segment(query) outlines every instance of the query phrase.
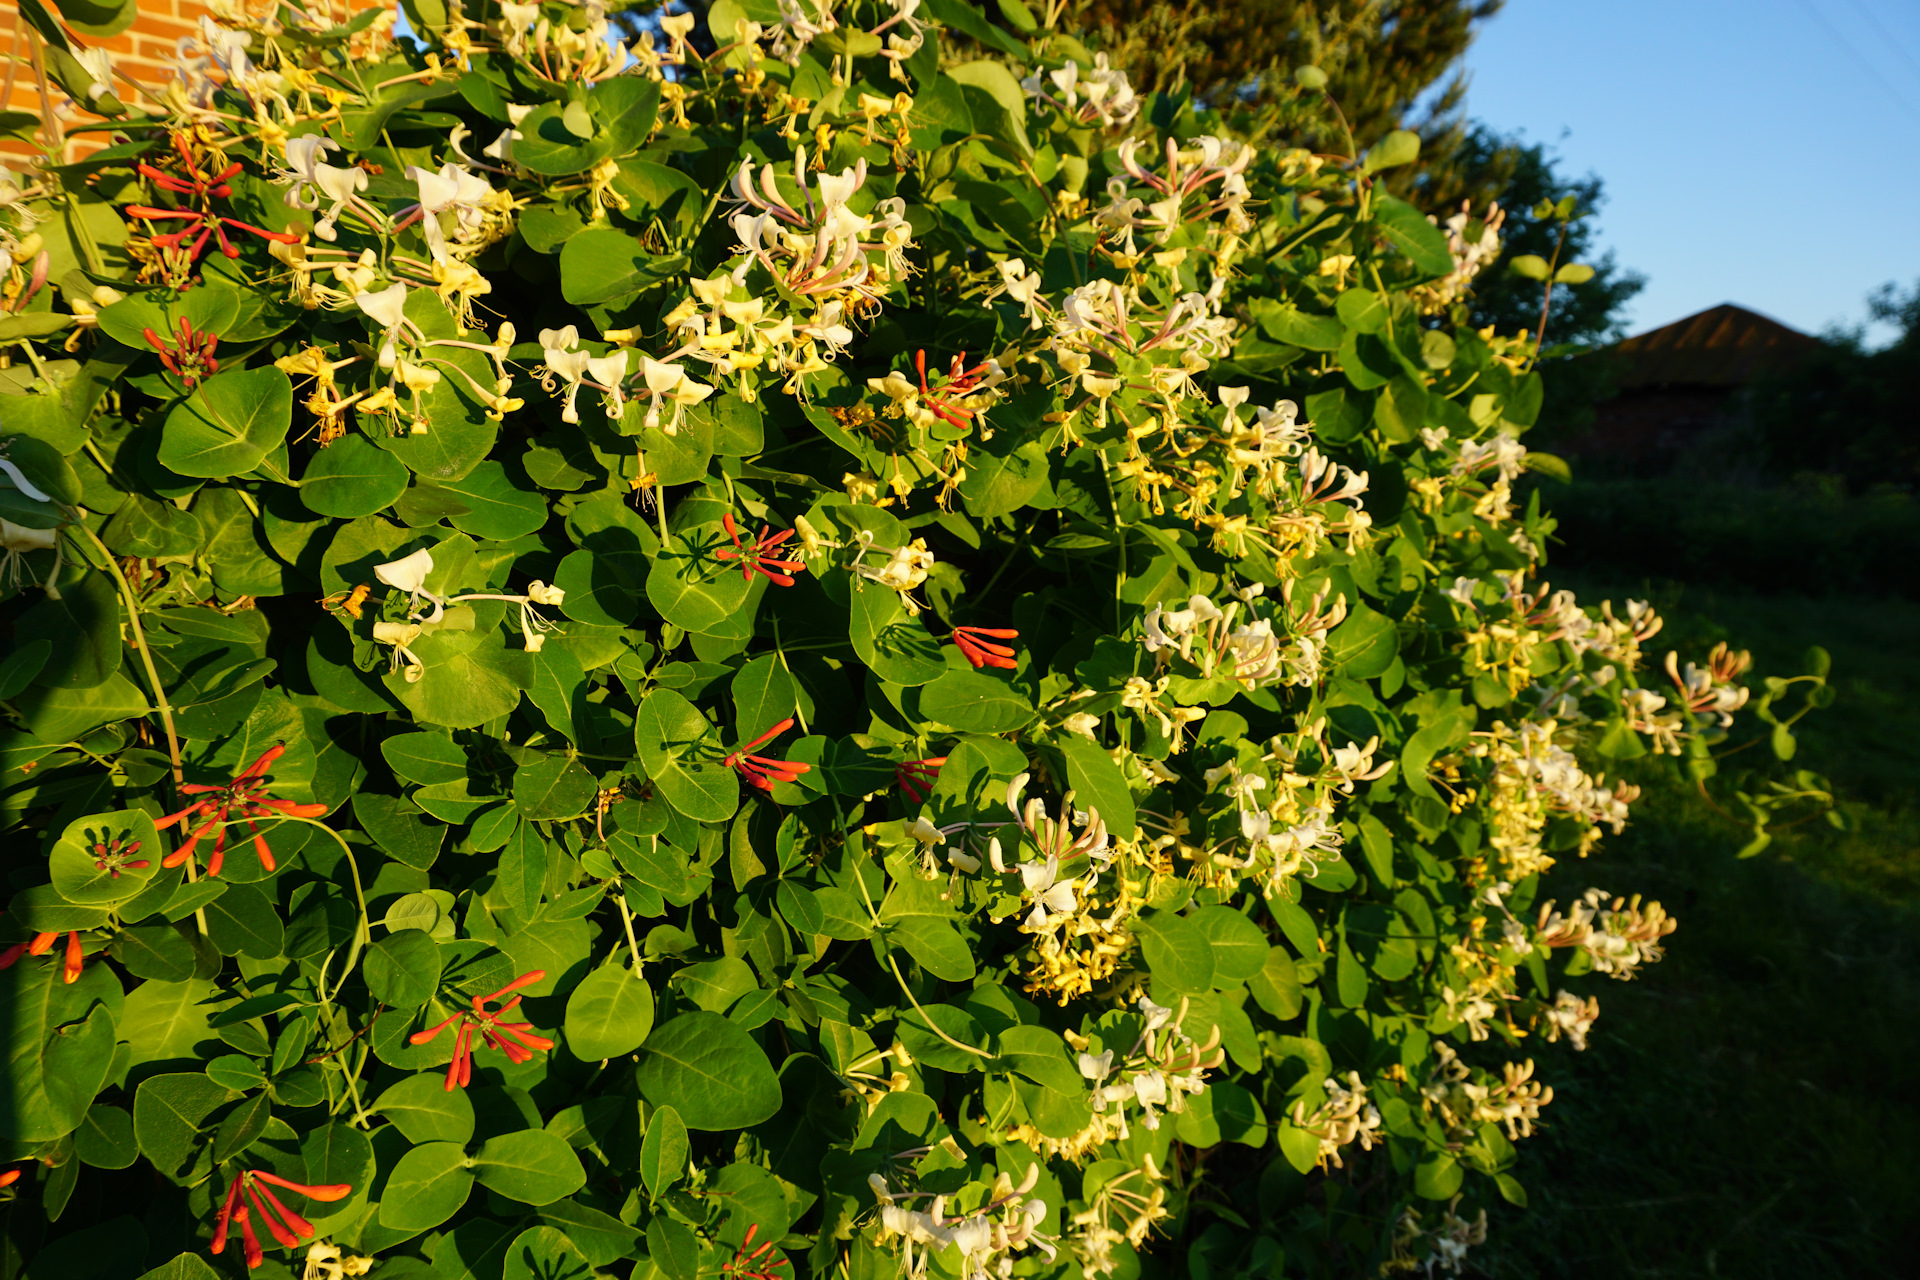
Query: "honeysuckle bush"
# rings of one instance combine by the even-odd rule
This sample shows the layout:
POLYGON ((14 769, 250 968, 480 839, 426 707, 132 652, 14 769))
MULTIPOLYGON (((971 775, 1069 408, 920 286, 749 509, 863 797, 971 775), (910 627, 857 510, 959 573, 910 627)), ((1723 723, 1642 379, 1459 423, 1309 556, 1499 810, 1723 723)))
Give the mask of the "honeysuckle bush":
POLYGON ((1248 143, 1260 122, 1133 94, 1123 71, 1020 5, 716 2, 700 34, 671 13, 623 47, 593 4, 410 5, 418 45, 392 38, 391 18, 220 8, 183 47, 178 82, 122 103, 86 34, 113 21, 22 2, 56 93, 105 118, 103 150, 10 173, 3 195, 4 728, 6 1140, 16 1249, 112 1251, 120 1272, 482 1276, 1203 1276, 1457 1268, 1499 1199, 1524 1203, 1515 1152, 1553 1096, 1540 1045, 1588 1040, 1601 986, 1658 959, 1673 918, 1638 896, 1542 892, 1549 867, 1601 863, 1636 794, 1617 762, 1663 758, 1757 833, 1781 810, 1818 815, 1825 784, 1775 767, 1719 774, 1716 753, 1764 740, 1788 758, 1794 720, 1825 700, 1824 664, 1748 696, 1744 654, 1663 655, 1645 604, 1583 606, 1542 576, 1554 523, 1521 477, 1562 467, 1519 442, 1541 403, 1535 336, 1463 328, 1463 297, 1499 247, 1493 211, 1420 213, 1374 181, 1418 150, 1404 133, 1347 157, 1248 143))

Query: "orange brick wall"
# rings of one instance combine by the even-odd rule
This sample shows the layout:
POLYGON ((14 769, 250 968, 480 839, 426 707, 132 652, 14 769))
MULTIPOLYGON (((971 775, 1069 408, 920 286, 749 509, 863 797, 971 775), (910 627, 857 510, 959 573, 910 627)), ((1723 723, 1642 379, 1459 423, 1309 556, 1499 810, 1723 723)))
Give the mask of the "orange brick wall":
MULTIPOLYGON (((206 4, 191 0, 135 0, 139 16, 127 31, 110 38, 76 37, 79 44, 88 47, 103 46, 111 52, 116 73, 114 91, 124 99, 129 95, 121 75, 144 87, 157 89, 173 78, 177 43, 182 37, 197 34, 198 19, 209 11, 206 4)), ((11 93, 0 104, 0 109, 40 114, 42 105, 31 65, 26 23, 19 16, 15 0, 0 0, 0 41, 8 54, 0 66, 17 68, 11 93)), ((386 0, 324 0, 340 22, 363 9, 383 5, 386 0)), ((100 145, 101 134, 83 133, 69 144, 69 158, 76 158, 100 145)), ((28 149, 7 140, 0 140, 0 153, 20 154, 28 149)), ((66 120, 68 126, 95 118, 83 113, 66 120)), ((56 105, 66 96, 53 85, 53 99, 56 105)), ((321 7, 311 0, 303 8, 321 7)))

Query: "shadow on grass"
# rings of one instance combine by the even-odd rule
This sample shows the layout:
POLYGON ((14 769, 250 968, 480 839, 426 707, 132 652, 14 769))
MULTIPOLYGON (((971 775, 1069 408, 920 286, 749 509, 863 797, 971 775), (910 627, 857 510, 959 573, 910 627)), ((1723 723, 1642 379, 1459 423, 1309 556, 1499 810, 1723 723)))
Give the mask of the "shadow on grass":
MULTIPOLYGON (((1786 835, 1753 861, 1733 859, 1741 834, 1712 822, 1675 782, 1651 787, 1626 835, 1607 839, 1591 859, 1557 867, 1549 890, 1566 900, 1590 884, 1659 898, 1681 921, 1663 962, 1630 985, 1585 978, 1581 990, 1600 994, 1603 1014, 1585 1055, 1541 1047, 1543 1074, 1557 1090, 1543 1130, 1521 1148, 1532 1208, 1502 1213, 1474 1265, 1501 1280, 1553 1276, 1722 1276, 1756 1280, 1914 1276, 1920 1262, 1920 931, 1920 665, 1912 662, 1920 605, 1849 598, 1816 602, 1654 591, 1674 620, 1663 642, 1718 638, 1694 617, 1712 617, 1767 670, 1780 673, 1811 642, 1831 649, 1841 700, 1809 721, 1800 763, 1829 775, 1859 826, 1849 834, 1814 825, 1786 835)), ((1605 594, 1577 581, 1583 600, 1605 594)))

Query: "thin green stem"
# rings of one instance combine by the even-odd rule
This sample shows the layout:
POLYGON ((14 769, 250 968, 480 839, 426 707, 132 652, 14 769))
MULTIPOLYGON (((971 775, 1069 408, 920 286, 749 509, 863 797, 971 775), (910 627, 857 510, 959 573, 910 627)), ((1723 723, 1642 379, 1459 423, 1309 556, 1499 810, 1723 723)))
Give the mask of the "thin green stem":
POLYGON ((997 1055, 957 1040, 944 1031, 921 1007, 908 986, 892 955, 887 954, 888 965, 913 1008, 920 1014, 927 1027, 936 1035, 951 1046, 989 1061, 997 1060, 997 1055))
POLYGON ((83 523, 77 522, 69 528, 78 528, 93 545, 116 582, 127 610, 129 626, 135 647, 141 659, 156 707, 160 714, 167 739, 172 778, 176 790, 184 782, 182 757, 172 711, 152 656, 140 619, 139 602, 129 582, 112 554, 96 534, 83 523))

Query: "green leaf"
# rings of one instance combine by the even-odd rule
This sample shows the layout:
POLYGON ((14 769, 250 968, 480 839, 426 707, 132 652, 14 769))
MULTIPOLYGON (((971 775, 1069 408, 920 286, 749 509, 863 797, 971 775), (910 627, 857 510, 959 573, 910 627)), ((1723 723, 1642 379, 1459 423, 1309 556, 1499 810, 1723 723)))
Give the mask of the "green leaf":
POLYGON ((558 1229, 591 1266, 605 1266, 627 1256, 634 1251, 642 1233, 613 1216, 569 1199, 564 1199, 541 1208, 540 1215, 544 1222, 558 1229))
POLYGON ((1303 995, 1294 960, 1284 947, 1270 946, 1261 969, 1247 978, 1247 986, 1261 1008, 1279 1020, 1286 1021, 1298 1015, 1303 1003, 1303 995))
POLYGON ((1226 906, 1209 906, 1194 910, 1187 918, 1201 929, 1210 940, 1213 960, 1213 985, 1227 987, 1249 981, 1266 967, 1270 949, 1267 939, 1258 926, 1238 911, 1226 906))
MULTIPOLYGON (((62 586, 60 599, 47 598, 35 602, 20 615, 15 625, 15 643, 24 646, 46 641, 53 653, 45 667, 31 679, 44 688, 95 690, 114 679, 122 666, 121 610, 118 592, 104 573, 91 573, 62 586)), ((62 707, 61 713, 43 703, 36 718, 84 719, 81 708, 96 704, 113 719, 138 712, 118 711, 121 681, 92 699, 78 699, 62 707)), ((37 736, 49 741, 63 741, 74 735, 35 725, 36 711, 23 707, 37 736)), ((80 734, 106 720, 90 719, 77 730, 80 734)), ((127 693, 138 697, 138 691, 126 686, 127 693)), ((145 710, 145 698, 140 697, 140 710, 145 710)))
POLYGON ((271 1114, 271 1103, 264 1093, 245 1099, 219 1126, 215 1133, 212 1149, 212 1158, 217 1165, 245 1152, 264 1133, 271 1114))
POLYGON ((731 543, 723 538, 718 523, 673 535, 652 563, 645 586, 648 599, 666 620, 693 633, 740 639, 752 633, 752 611, 748 606, 750 589, 736 563, 722 560, 712 553, 731 543))
POLYGON ((300 495, 302 504, 319 515, 348 519, 371 515, 390 506, 407 487, 411 473, 399 458, 358 435, 350 434, 317 451, 301 479, 300 495))
POLYGON ((139 1157, 132 1117, 124 1108, 105 1104, 97 1104, 90 1108, 82 1125, 75 1133, 76 1153, 83 1162, 92 1167, 110 1169, 129 1168, 139 1157))
POLYGON ((479 539, 505 542, 537 531, 546 523, 549 511, 546 501, 518 467, 511 469, 499 461, 482 461, 462 478, 439 481, 432 487, 437 491, 455 495, 468 510, 448 516, 449 524, 479 539))
POLYGON ((371 1107, 380 1112, 412 1143, 444 1142, 464 1145, 471 1140, 475 1123, 474 1109, 465 1090, 445 1090, 443 1076, 436 1072, 423 1072, 409 1076, 385 1091, 371 1107))
POLYGON ((1120 840, 1131 840, 1135 833, 1134 802, 1120 767, 1106 751, 1090 738, 1077 733, 1060 732, 1052 739, 1065 758, 1067 766, 1067 785, 1076 795, 1075 808, 1098 811, 1112 836, 1120 840))
POLYGON ((1329 657, 1344 676, 1355 679, 1369 679, 1381 675, 1391 667, 1398 652, 1398 633, 1392 620, 1363 603, 1356 603, 1344 621, 1328 635, 1329 657))
POLYGON ((548 1204, 572 1194, 585 1184, 586 1172, 578 1156, 562 1137, 544 1130, 530 1129, 490 1138, 480 1146, 470 1163, 473 1175, 483 1186, 508 1198, 533 1205, 548 1204))
POLYGON ((1464 1179, 1464 1171, 1453 1156, 1442 1152, 1426 1151, 1421 1154, 1414 1171, 1414 1192, 1422 1198, 1439 1201, 1447 1200, 1457 1193, 1464 1179))
POLYGON ((407 800, 370 791, 360 791, 353 796, 352 806, 354 817, 376 846, 390 857, 407 866, 423 870, 433 865, 440 852, 447 830, 445 825, 428 817, 414 804, 407 800))
POLYGON ((984 1048, 987 1042, 985 1030, 978 1020, 966 1010, 952 1005, 922 1002, 920 1007, 904 1013, 897 1026, 897 1034, 915 1060, 945 1071, 962 1072, 983 1070, 989 1059, 953 1046, 948 1039, 978 1048, 984 1048), (936 1027, 946 1038, 934 1033, 936 1027))
POLYGON ((240 1096, 197 1072, 153 1076, 143 1082, 135 1094, 133 1116, 135 1138, 140 1150, 161 1174, 176 1180, 185 1176, 201 1146, 212 1136, 203 1129, 213 1113, 240 1096))
POLYGON ((780 1109, 780 1084, 764 1052, 746 1031, 719 1014, 702 1011, 684 1014, 655 1029, 645 1043, 637 1080, 644 1096, 657 1106, 671 1106, 689 1128, 710 1131, 750 1128, 773 1116, 780 1109))
POLYGON ((464 1148, 456 1143, 435 1141, 416 1146, 403 1154, 389 1176, 379 1205, 378 1220, 382 1226, 398 1231, 417 1232, 430 1230, 449 1220, 466 1202, 474 1180, 464 1148))
POLYGON ((1030 700, 1013 687, 1004 676, 977 670, 947 670, 923 688, 920 700, 921 711, 926 717, 959 731, 992 734, 1008 732, 1026 725, 1035 716, 1030 700))
POLYGON ((18 646, 0 662, 0 700, 10 700, 18 696, 43 670, 53 650, 51 641, 43 638, 29 641, 18 646))
POLYGON ((1508 269, 1515 274, 1534 280, 1546 281, 1550 268, 1546 260, 1538 255, 1528 254, 1515 257, 1508 264, 1508 269))
POLYGON ((1314 351, 1336 351, 1339 347, 1345 331, 1341 320, 1335 316, 1306 313, 1295 304, 1275 302, 1269 299, 1256 299, 1250 305, 1250 311, 1261 330, 1276 341, 1314 351))
POLYGON ((1363 170, 1370 173, 1411 163, 1420 155, 1421 143, 1419 135, 1407 130, 1394 130, 1369 149, 1364 159, 1363 170))
POLYGON ((544 1225, 528 1228, 515 1237, 505 1252, 500 1280, 595 1280, 600 1274, 579 1247, 559 1228, 544 1225))
POLYGON ((152 1063, 199 1057, 198 1045, 212 1037, 209 1019, 211 1011, 210 1002, 217 999, 218 990, 212 981, 197 978, 179 982, 147 981, 128 994, 119 1019, 118 1036, 128 1042, 135 1063, 152 1063))
POLYGON ((1391 321, 1391 314, 1388 307, 1374 291, 1361 287, 1354 287, 1341 292, 1336 301, 1336 311, 1345 328, 1353 333, 1378 334, 1387 330, 1391 321))
POLYGON ((652 990, 639 974, 617 963, 610 963, 588 975, 572 992, 566 1008, 565 1035, 570 1050, 583 1061, 604 1060, 628 1054, 639 1048, 653 1027, 654 1003, 652 990))
POLYGON ((944 980, 960 982, 971 980, 976 973, 976 961, 972 950, 957 928, 946 921, 924 916, 906 916, 893 922, 888 937, 899 944, 929 973, 944 980))
POLYGON ((136 1280, 221 1280, 221 1274, 215 1270, 198 1253, 182 1253, 167 1262, 140 1275, 136 1280))
POLYGON ((1281 1121, 1276 1127, 1276 1136, 1283 1155, 1291 1166, 1300 1174, 1308 1174, 1316 1168, 1319 1160, 1319 1140, 1317 1136, 1287 1121, 1281 1121))
POLYGON ((443 732, 408 732, 394 735, 381 742, 381 754, 398 777, 406 781, 423 784, 458 781, 468 777, 469 767, 466 751, 443 732))
POLYGON ((649 1223, 647 1230, 648 1255, 655 1266, 671 1280, 695 1280, 700 1274, 700 1241, 687 1226, 664 1215, 655 1215, 649 1223))
POLYGON ((1135 927, 1148 968, 1153 977, 1155 998, 1163 1004, 1180 995, 1197 995, 1210 990, 1214 984, 1215 964, 1211 937, 1203 927, 1191 919, 1170 912, 1158 911, 1140 918, 1135 927))
POLYGON ((257 959, 272 960, 279 955, 284 939, 284 928, 272 902, 251 884, 231 884, 227 891, 205 906, 208 938, 222 955, 246 955, 257 959))
POLYGON ((50 854, 50 870, 54 889, 68 902, 93 905, 125 903, 144 890, 157 872, 165 851, 151 816, 142 810, 124 809, 90 816, 69 823, 50 854))
POLYGON ((421 679, 410 683, 398 672, 384 677, 387 688, 422 722, 452 729, 473 728, 509 714, 517 705, 529 678, 524 650, 509 650, 505 638, 496 631, 473 645, 471 636, 444 633, 424 635, 410 647, 424 667, 421 679))
POLYGON ((1078 1097, 1086 1092, 1089 1082, 1081 1075, 1069 1054, 1067 1045, 1058 1033, 1047 1028, 1030 1025, 1016 1025, 1001 1032, 997 1042, 999 1061, 996 1065, 1016 1072, 1050 1089, 1071 1097, 1078 1097))
POLYGON ((896 592, 871 586, 851 593, 849 637, 857 655, 882 679, 906 687, 925 685, 946 671, 941 645, 927 631, 922 619, 908 614, 896 592))
POLYGON ((291 424, 292 388, 287 374, 270 365, 264 367, 224 371, 205 381, 166 417, 158 453, 160 463, 180 475, 199 478, 225 478, 249 472, 260 466, 269 451, 282 443, 291 424))
POLYGON ((367 947, 362 963, 369 991, 380 1003, 404 1009, 421 1007, 432 999, 439 985, 442 964, 440 948, 428 934, 418 929, 403 929, 377 939, 367 947))
POLYGON ((561 294, 567 301, 585 307, 621 298, 668 278, 667 272, 677 269, 681 264, 648 250, 638 238, 611 227, 591 227, 568 238, 560 253, 561 294))
POLYGON ((523 819, 534 821, 553 821, 577 818, 587 813, 598 793, 598 785, 594 777, 578 762, 559 755, 541 757, 521 766, 514 775, 513 800, 523 819))
POLYGON ((736 731, 744 740, 756 737, 776 723, 792 716, 798 704, 798 687, 778 654, 765 654, 750 660, 734 674, 729 691, 734 706, 736 731))
POLYGON ((687 1129, 674 1106, 664 1105, 657 1108, 648 1123, 640 1154, 640 1176, 650 1195, 657 1197, 681 1177, 686 1168, 690 1147, 687 1129))
POLYGON ((722 753, 714 727, 689 701, 673 690, 655 688, 640 705, 635 721, 636 749, 641 762, 665 799, 679 812, 699 822, 723 822, 738 809, 740 783, 735 772, 720 762, 722 753))
POLYGON ((1414 206, 1396 197, 1382 193, 1377 195, 1374 203, 1375 225, 1380 234, 1408 258, 1419 271, 1430 276, 1444 276, 1453 271, 1455 264, 1444 232, 1414 206))

